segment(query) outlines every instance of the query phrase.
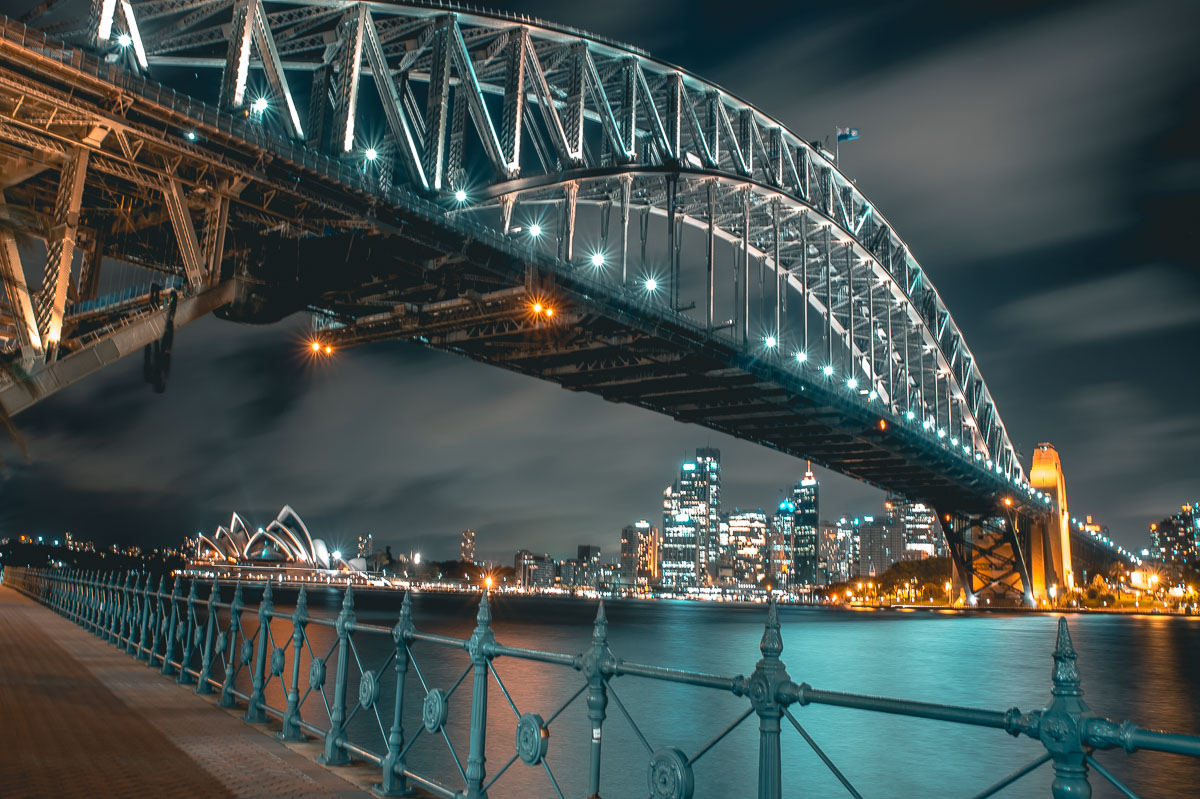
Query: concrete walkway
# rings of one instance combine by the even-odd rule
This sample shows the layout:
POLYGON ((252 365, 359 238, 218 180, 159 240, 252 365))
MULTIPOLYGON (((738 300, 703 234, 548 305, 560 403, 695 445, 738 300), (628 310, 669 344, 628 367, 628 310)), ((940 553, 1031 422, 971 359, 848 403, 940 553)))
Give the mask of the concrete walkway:
POLYGON ((6 799, 62 797, 158 796, 172 799, 238 797, 367 797, 366 786, 379 779, 377 770, 364 765, 330 771, 312 760, 321 747, 315 743, 286 746, 273 738, 269 729, 240 721, 240 712, 220 709, 213 698, 195 695, 193 686, 181 686, 71 622, 8 587, 0 586, 0 795, 6 799))

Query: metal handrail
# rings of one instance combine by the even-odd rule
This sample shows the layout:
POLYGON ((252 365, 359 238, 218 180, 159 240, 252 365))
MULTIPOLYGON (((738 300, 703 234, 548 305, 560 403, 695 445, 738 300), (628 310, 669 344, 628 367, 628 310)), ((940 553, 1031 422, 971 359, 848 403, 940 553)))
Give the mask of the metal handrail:
POLYGON ((1200 758, 1200 737, 1141 728, 1130 721, 1117 722, 1092 713, 1082 699, 1076 655, 1065 618, 1059 618, 1050 705, 1025 714, 1015 707, 1000 711, 823 690, 791 680, 780 657, 783 645, 776 605, 771 603, 760 645, 761 657, 750 676, 728 676, 622 661, 608 646, 608 624, 601 601, 593 626, 591 645, 580 653, 568 654, 501 645, 494 638, 488 594, 482 594, 472 635, 462 638, 417 631, 408 592, 394 627, 359 623, 355 617, 353 588, 347 585, 337 617, 310 617, 303 585, 292 613, 275 610, 270 580, 256 609, 246 606, 239 581, 231 602, 220 602, 221 584, 214 579, 205 600, 199 599, 196 579, 182 595, 184 578, 176 577, 169 593, 163 577, 155 590, 151 575, 9 568, 0 572, 0 582, 19 590, 184 684, 196 683, 196 693, 222 692, 218 704, 229 707, 245 704, 244 721, 264 724, 271 716, 281 721, 281 740, 303 740, 306 733, 324 740, 320 763, 337 767, 358 759, 381 769, 380 795, 401 795, 415 787, 448 799, 480 798, 517 761, 543 768, 556 794, 563 793, 546 759, 550 724, 582 695, 590 722, 589 795, 600 796, 601 733, 611 700, 649 754, 648 777, 651 799, 690 799, 695 787, 693 765, 753 714, 759 717, 758 798, 779 799, 782 792, 781 721, 790 723, 852 797, 860 794, 800 723, 795 710, 813 703, 988 728, 1041 741, 1046 752, 989 787, 975 799, 991 796, 1049 762, 1056 771, 1051 793, 1057 799, 1091 795, 1088 765, 1127 796, 1137 796, 1092 756, 1096 749, 1151 750, 1200 758), (747 699, 750 707, 690 758, 676 747, 652 749, 611 682, 626 675, 714 689, 747 699), (521 713, 493 664, 502 657, 572 668, 583 676, 584 684, 547 719, 533 713, 521 713), (488 712, 488 687, 494 681, 516 717, 515 752, 493 776, 485 773, 483 752, 488 712), (469 665, 448 689, 429 686, 411 649, 417 641, 467 652, 469 665), (450 777, 418 771, 406 755, 423 734, 444 738, 458 772, 450 777), (460 689, 470 691, 470 739, 465 765, 446 731, 449 698, 460 689), (361 712, 375 714, 387 751, 381 754, 351 737, 349 721, 361 712), (405 685, 411 670, 425 691, 421 725, 413 735, 403 724, 405 685), (390 636, 389 656, 378 669, 365 668, 354 640, 361 635, 390 636), (333 627, 337 639, 322 656, 305 630, 311 624, 333 627), (394 694, 390 729, 380 714, 381 689, 390 667, 394 694), (300 709, 315 691, 326 709, 326 723, 301 718, 300 709), (277 679, 287 699, 286 707, 271 707, 265 698, 265 687, 277 679), (243 667, 252 670, 250 695, 233 687, 243 667), (277 643, 271 621, 292 622, 289 638, 277 643), (348 704, 347 693, 352 668, 357 671, 358 698, 348 704), (301 686, 300 663, 305 650, 311 658, 307 684, 301 686), (248 635, 242 621, 246 612, 258 617, 258 626, 248 635), (334 666, 334 684, 327 686, 328 666, 334 666))

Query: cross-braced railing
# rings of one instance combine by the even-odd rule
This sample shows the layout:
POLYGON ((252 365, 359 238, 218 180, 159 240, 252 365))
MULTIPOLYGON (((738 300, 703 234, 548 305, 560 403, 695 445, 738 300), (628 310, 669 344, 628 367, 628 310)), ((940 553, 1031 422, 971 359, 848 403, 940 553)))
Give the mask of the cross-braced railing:
POLYGON ((1053 797, 1090 797, 1089 767, 1127 797, 1137 796, 1094 757, 1096 750, 1121 748, 1130 754, 1142 749, 1200 757, 1200 737, 1145 729, 1130 721, 1119 722, 1093 714, 1083 700, 1076 654, 1065 618, 1059 618, 1049 705, 1025 714, 1015 707, 1000 711, 822 690, 791 680, 781 659, 783 645, 776 606, 770 606, 760 646, 761 656, 750 676, 725 676, 624 661, 611 652, 603 603, 598 607, 590 647, 574 655, 506 646, 495 639, 488 595, 481 596, 474 631, 465 639, 417 630, 410 597, 405 593, 396 625, 390 628, 357 621, 352 587, 345 588, 340 612, 334 619, 310 616, 303 586, 291 614, 275 610, 271 583, 266 583, 256 611, 246 607, 239 583, 229 603, 220 602, 220 584, 214 580, 203 603, 193 580, 185 597, 180 576, 167 593, 165 577, 154 590, 149 575, 10 568, 1 573, 2 580, 186 685, 195 680, 197 694, 221 690, 220 705, 246 704, 245 721, 263 723, 273 716, 281 721, 280 739, 301 740, 308 734, 324 740, 320 762, 335 767, 359 759, 382 769, 376 793, 385 796, 409 795, 415 788, 448 799, 482 799, 517 761, 543 770, 553 795, 566 796, 549 761, 551 725, 582 696, 588 722, 586 771, 575 761, 571 771, 586 774, 587 796, 601 796, 602 733, 611 701, 647 754, 647 788, 650 799, 689 799, 696 789, 694 765, 753 715, 759 725, 758 797, 781 798, 785 779, 780 743, 786 720, 852 797, 862 796, 800 721, 800 709, 808 705, 826 705, 996 729, 1042 742, 1045 752, 977 794, 975 799, 993 796, 1043 765, 1054 767, 1053 797), (675 746, 653 746, 613 684, 625 676, 706 688, 746 699, 749 705, 692 755, 675 746), (508 658, 574 670, 583 678, 577 690, 546 717, 518 706, 496 666, 508 658), (493 775, 485 771, 489 687, 495 684, 514 716, 513 753, 493 775), (417 645, 466 653, 468 664, 446 689, 433 685, 413 652, 417 645), (448 730, 451 699, 470 678, 469 738, 465 763, 448 730), (442 737, 455 767, 448 775, 426 768, 409 755, 421 737, 442 737), (413 733, 404 726, 405 697, 413 688, 410 671, 423 691, 420 726, 413 733), (373 635, 392 638, 381 663, 373 664, 356 640, 373 635), (312 646, 311 625, 330 627, 336 634, 328 649, 312 646), (325 717, 316 721, 301 717, 306 698, 319 694, 325 717), (360 714, 374 715, 379 738, 349 725, 360 714), (270 706, 265 691, 277 679, 287 703, 282 707, 270 706), (290 641, 277 642, 270 622, 291 623, 290 641), (242 667, 252 671, 250 694, 235 688, 242 667), (385 684, 390 682, 392 707, 382 707, 385 684), (307 685, 301 687, 301 661, 309 662, 307 685), (253 632, 243 625, 245 615, 255 616, 253 632), (357 684, 357 697, 347 696, 351 681, 357 684), (329 664, 334 670, 332 685, 327 681, 329 664))

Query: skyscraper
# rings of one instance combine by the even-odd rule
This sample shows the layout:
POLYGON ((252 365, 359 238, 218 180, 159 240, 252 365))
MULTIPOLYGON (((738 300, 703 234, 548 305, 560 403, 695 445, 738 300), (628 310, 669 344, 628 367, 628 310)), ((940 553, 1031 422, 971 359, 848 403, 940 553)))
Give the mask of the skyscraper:
POLYGON ((460 550, 460 560, 464 562, 475 563, 475 550, 476 534, 473 530, 467 529, 462 531, 461 535, 460 550))
POLYGON ((1200 512, 1191 504, 1181 505, 1181 511, 1151 526, 1152 540, 1160 560, 1167 563, 1182 565, 1194 563, 1200 559, 1200 512))
POLYGON ((796 506, 790 497, 779 502, 778 513, 771 518, 770 529, 767 542, 767 578, 775 589, 785 590, 795 583, 793 550, 795 545, 794 523, 796 506))
POLYGON ((658 530, 646 520, 641 520, 632 525, 628 525, 623 528, 621 536, 620 568, 623 579, 632 585, 647 585, 658 580, 658 530))
POLYGON ((668 571, 673 585, 694 585, 715 580, 720 559, 725 554, 720 537, 720 451, 712 448, 698 448, 696 452, 696 459, 682 464, 678 480, 664 492, 663 554, 664 584, 668 584, 668 571), (682 567, 682 558, 689 555, 694 559, 690 568, 682 567), (668 567, 668 560, 674 565, 668 567))
POLYGON ((661 549, 661 580, 664 587, 679 589, 697 585, 699 581, 700 565, 697 522, 683 507, 683 495, 678 482, 663 491, 663 533, 661 549))
POLYGON ((768 526, 766 514, 760 509, 752 511, 735 510, 727 517, 728 529, 728 546, 733 562, 733 578, 736 583, 743 585, 761 583, 767 573, 767 536, 768 526))
POLYGON ((910 501, 898 496, 891 496, 885 504, 890 523, 903 534, 902 560, 918 560, 930 557, 940 557, 945 555, 944 539, 941 533, 939 525, 932 509, 924 503, 910 501))
POLYGON ((815 478, 809 461, 804 478, 794 486, 792 493, 792 502, 794 506, 793 537, 791 552, 793 562, 791 585, 813 585, 818 582, 817 563, 820 557, 818 542, 819 523, 819 483, 815 478))
POLYGON ((857 554, 853 567, 855 576, 866 577, 874 577, 882 574, 895 563, 901 560, 903 548, 903 535, 900 527, 891 525, 883 517, 865 516, 853 520, 858 541, 857 554))

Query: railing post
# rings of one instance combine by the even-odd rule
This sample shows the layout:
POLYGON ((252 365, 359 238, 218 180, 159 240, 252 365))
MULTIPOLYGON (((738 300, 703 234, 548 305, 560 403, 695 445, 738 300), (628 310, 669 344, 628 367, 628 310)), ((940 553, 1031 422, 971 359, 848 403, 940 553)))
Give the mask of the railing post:
POLYGON ((757 662, 755 670, 747 682, 747 691, 752 705, 760 720, 760 737, 758 795, 759 799, 780 799, 782 794, 781 777, 780 733, 782 712, 778 697, 780 688, 791 683, 780 657, 783 647, 776 603, 772 599, 760 645, 761 659, 757 662))
POLYGON ((252 691, 246 712, 243 717, 245 721, 253 723, 264 723, 268 720, 263 707, 265 701, 264 690, 267 653, 267 642, 270 635, 270 626, 273 606, 272 583, 268 580, 265 585, 258 611, 259 628, 257 632, 256 649, 252 680, 252 691))
POLYGON ((207 615, 205 629, 205 634, 200 675, 197 680, 196 693, 203 695, 211 694, 213 690, 210 683, 217 611, 216 604, 219 598, 219 588, 218 581, 214 578, 207 603, 207 615))
POLYGON ((171 657, 174 653, 175 643, 178 636, 177 630, 178 624, 178 605, 181 598, 180 589, 181 577, 176 576, 171 594, 168 599, 170 606, 169 624, 164 631, 165 642, 163 656, 163 661, 160 673, 164 675, 171 675, 175 673, 174 668, 171 663, 171 657))
POLYGON ((1052 788, 1053 799, 1089 799, 1092 793, 1087 774, 1081 719, 1090 710, 1082 698, 1077 659, 1065 617, 1059 617, 1056 647, 1053 654, 1054 666, 1052 677, 1052 702, 1042 713, 1040 721, 1040 739, 1052 758, 1055 775, 1052 788))
POLYGON ((486 793, 483 788, 485 773, 485 756, 487 713, 488 667, 495 638, 490 626, 491 615, 487 591, 482 595, 477 616, 477 625, 466 647, 474 667, 471 712, 470 739, 466 776, 466 799, 486 799, 486 793))
POLYGON ((324 751, 318 758, 318 762, 328 766, 343 765, 349 763, 349 757, 345 749, 339 742, 344 733, 343 727, 346 716, 346 700, 347 678, 350 637, 356 621, 351 585, 347 585, 341 611, 337 619, 336 626, 338 638, 338 657, 334 698, 330 716, 330 729, 326 735, 324 751))
POLYGON ((95 633, 98 629, 98 615, 99 611, 98 592, 98 583, 99 577, 98 572, 93 570, 89 575, 86 592, 86 626, 95 633))
POLYGON ((592 647, 581 659, 581 668, 588 680, 588 690, 585 698, 591 733, 590 748, 589 799, 599 799, 602 746, 602 727, 605 719, 608 700, 606 679, 604 669, 612 658, 607 641, 608 625, 603 601, 601 601, 593 624, 592 647))
POLYGON ((405 683, 409 662, 408 644, 415 629, 412 619, 412 607, 410 595, 407 590, 403 599, 399 621, 393 629, 392 634, 396 648, 395 664, 396 680, 393 721, 387 740, 388 751, 382 764, 382 784, 373 787, 373 792, 381 796, 392 797, 409 795, 411 791, 404 773, 405 765, 401 754, 404 744, 404 736, 402 718, 405 683))
POLYGON ((140 630, 136 654, 136 659, 141 660, 147 659, 149 655, 146 649, 148 629, 152 617, 151 604, 152 576, 148 572, 143 586, 142 595, 142 610, 139 626, 140 630))
POLYGON ((306 588, 302 585, 297 598, 295 609, 292 615, 293 629, 292 637, 293 649, 293 659, 290 685, 287 694, 287 707, 283 717, 282 728, 278 735, 281 740, 290 741, 301 741, 306 738, 298 725, 301 719, 299 711, 299 678, 301 654, 305 639, 308 619, 306 588))
POLYGON ((230 622, 227 633, 229 641, 225 648, 227 652, 225 672, 220 699, 218 703, 221 707, 231 708, 236 706, 236 700, 233 692, 235 675, 238 669, 237 662, 241 655, 240 648, 234 649, 241 627, 241 614, 244 607, 244 603, 240 578, 236 584, 233 598, 231 602, 231 613, 230 622))
POLYGON ((186 605, 186 618, 182 625, 183 633, 180 666, 177 683, 181 685, 191 684, 191 678, 188 669, 193 653, 196 634, 195 608, 197 597, 196 585, 198 580, 192 578, 186 605))
POLYGON ((111 595, 110 588, 112 580, 111 572, 105 574, 98 584, 99 609, 97 631, 97 635, 106 640, 110 638, 109 627, 111 612, 111 595))
POLYGON ((118 618, 117 611, 117 587, 119 583, 119 575, 112 571, 104 587, 105 599, 105 611, 103 627, 103 637, 110 642, 114 641, 116 637, 116 627, 118 618))
POLYGON ((140 605, 138 601, 138 579, 135 575, 128 589, 128 607, 127 611, 128 621, 128 628, 126 634, 125 652, 132 654, 137 652, 138 644, 135 635, 138 626, 140 605))
POLYGON ((162 601, 166 590, 165 583, 165 575, 162 575, 155 596, 154 608, 151 618, 152 643, 146 659, 148 667, 153 667, 158 648, 160 637, 165 633, 163 606, 162 601))

